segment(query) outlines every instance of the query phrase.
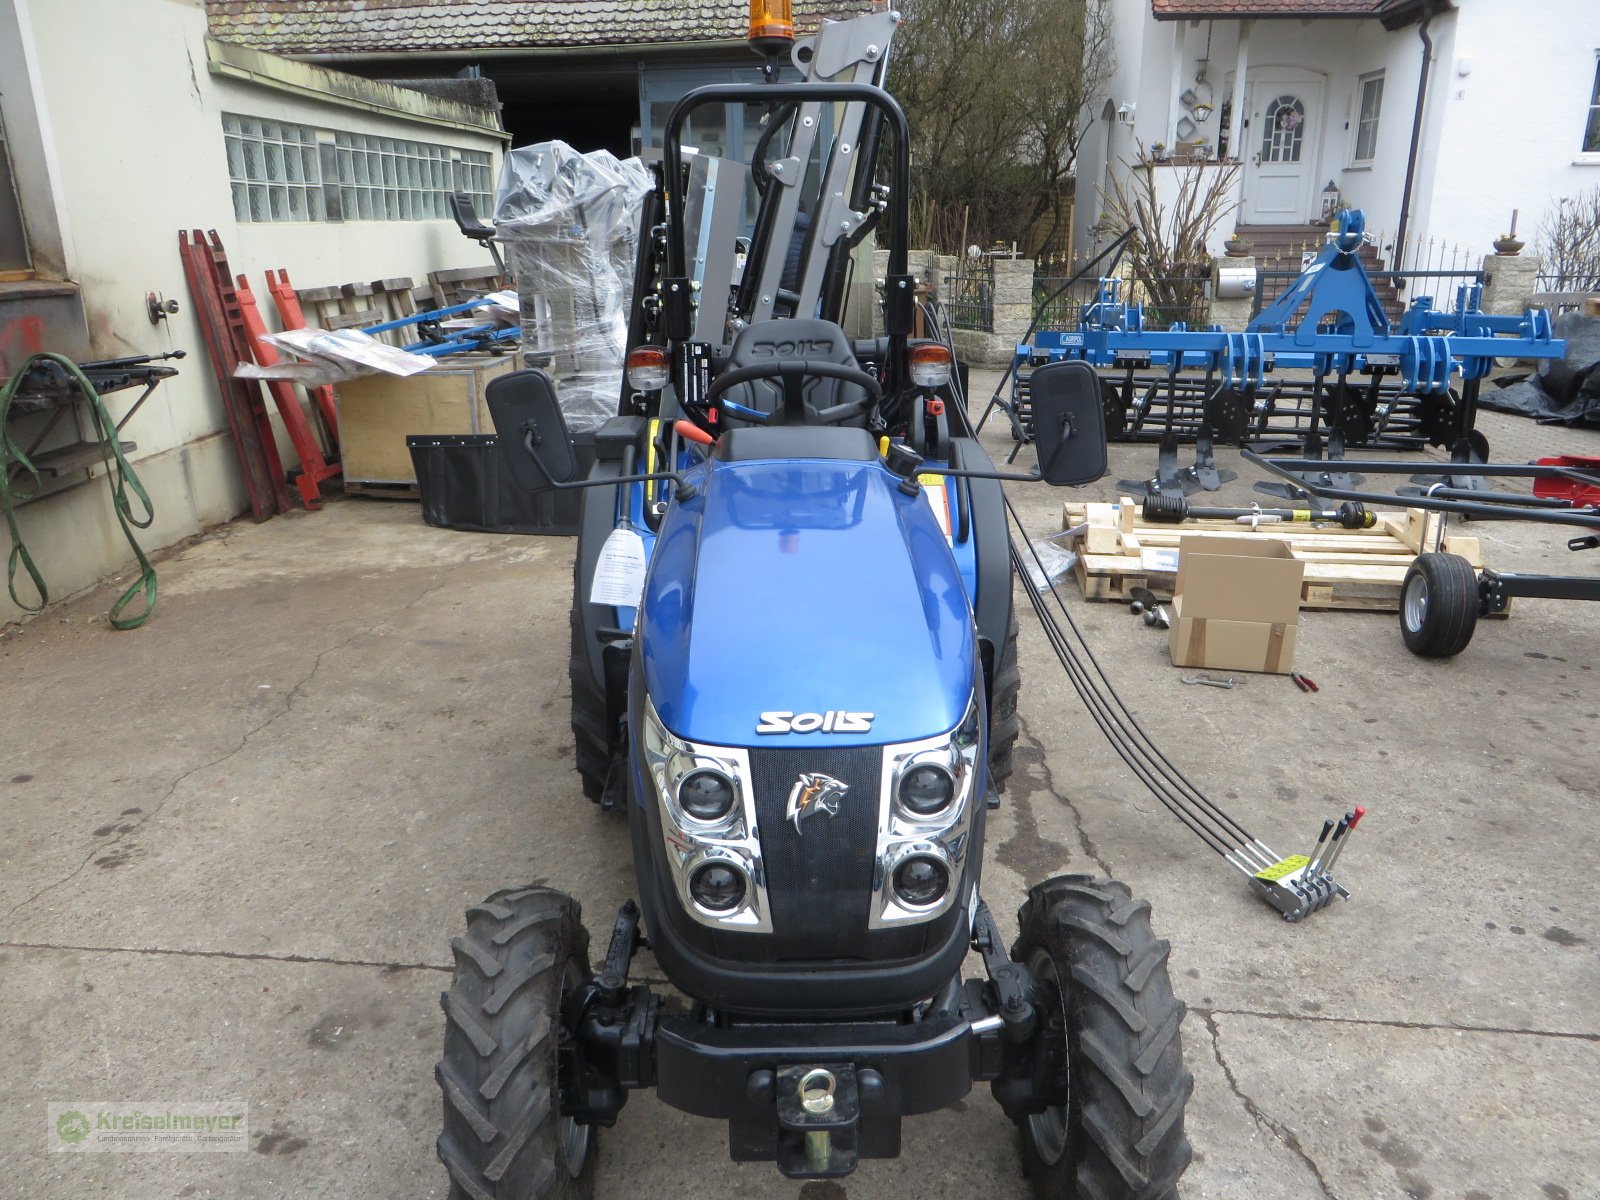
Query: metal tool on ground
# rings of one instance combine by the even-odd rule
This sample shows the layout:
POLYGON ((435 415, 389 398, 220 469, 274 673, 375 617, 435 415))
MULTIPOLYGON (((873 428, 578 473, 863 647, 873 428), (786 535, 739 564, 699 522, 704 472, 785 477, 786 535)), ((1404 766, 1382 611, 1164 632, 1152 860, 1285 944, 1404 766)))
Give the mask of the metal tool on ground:
POLYGON ((1233 689, 1239 681, 1232 677, 1219 678, 1208 676, 1185 676, 1181 678, 1182 684, 1206 686, 1227 689, 1233 689))
POLYGON ((1151 590, 1141 586, 1135 586, 1129 589, 1130 601, 1130 611, 1135 615, 1141 615, 1146 626, 1163 629, 1170 629, 1171 625, 1170 614, 1151 590))
POLYGON ((1377 514, 1357 503, 1348 502, 1335 509, 1299 508, 1265 508, 1257 504, 1246 508, 1193 506, 1186 497, 1162 494, 1145 496, 1141 501, 1140 514, 1147 522, 1178 524, 1188 520, 1231 520, 1251 524, 1266 520, 1313 524, 1326 523, 1353 530, 1374 528, 1377 523, 1377 514))
POLYGON ((1310 677, 1298 672, 1291 672, 1291 678, 1299 690, 1306 693, 1314 693, 1320 691, 1319 686, 1310 677))

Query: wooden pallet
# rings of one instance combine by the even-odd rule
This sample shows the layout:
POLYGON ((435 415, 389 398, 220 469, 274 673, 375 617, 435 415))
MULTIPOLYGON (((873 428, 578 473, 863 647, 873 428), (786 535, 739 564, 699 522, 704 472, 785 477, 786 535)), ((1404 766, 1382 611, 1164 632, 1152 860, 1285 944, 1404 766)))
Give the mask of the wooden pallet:
MULTIPOLYGON (((1137 502, 1125 497, 1118 503, 1066 503, 1063 528, 1087 527, 1074 546, 1079 556, 1073 572, 1086 599, 1128 601, 1132 587, 1146 587, 1161 599, 1171 599, 1175 578, 1171 564, 1181 539, 1189 537, 1247 536, 1287 541, 1295 557, 1306 563, 1301 608, 1397 612, 1405 573, 1424 547, 1434 547, 1440 516, 1415 509, 1380 513, 1374 529, 1355 530, 1284 523, 1263 526, 1258 530, 1225 520, 1191 520, 1178 524, 1149 524, 1140 517, 1137 502)), ((1466 558, 1476 569, 1483 566, 1478 538, 1448 534, 1443 549, 1466 558)))

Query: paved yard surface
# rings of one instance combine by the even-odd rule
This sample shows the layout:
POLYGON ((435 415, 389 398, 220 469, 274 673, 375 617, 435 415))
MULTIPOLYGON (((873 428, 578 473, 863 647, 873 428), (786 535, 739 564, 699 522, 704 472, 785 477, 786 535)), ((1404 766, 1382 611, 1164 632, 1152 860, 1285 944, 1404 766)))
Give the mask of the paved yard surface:
MULTIPOLYGON (((596 929, 631 891, 627 831, 583 801, 571 768, 564 669, 571 541, 449 533, 422 526, 412 505, 348 501, 308 514, 219 530, 164 562, 159 615, 142 631, 113 634, 102 621, 112 589, 75 600, 0 638, 0 1196, 46 1200, 440 1197, 445 1178, 432 1153, 440 1104, 430 1075, 442 1033, 437 1001, 464 906, 506 883, 543 880, 577 894, 596 929), (252 1144, 245 1154, 47 1154, 49 1102, 245 1100, 252 1144)), ((1343 865, 1356 899, 1297 927, 1286 926, 1136 784, 1091 725, 1023 605, 1024 729, 1019 776, 992 824, 985 891, 1008 932, 1028 881, 1062 871, 1111 871, 1151 899, 1189 1015, 1184 1046, 1197 1083, 1187 1122, 1196 1153, 1187 1198, 1566 1200, 1600 1194, 1600 896, 1594 799, 1600 772, 1600 687, 1593 612, 1581 605, 1523 601, 1453 662, 1421 662, 1403 652, 1392 616, 1305 614, 1298 665, 1322 684, 1314 697, 1267 676, 1232 691, 1180 687, 1161 638, 1116 607, 1068 596, 1129 704, 1191 777, 1280 851, 1304 848, 1324 817, 1364 802, 1371 816, 1343 865)), ((982 1087, 956 1110, 907 1123, 904 1159, 867 1164, 840 1189, 789 1184, 768 1167, 728 1164, 723 1130, 636 1095, 602 1145, 597 1195, 619 1197, 1019 1197, 1026 1194, 1010 1126, 982 1087)), ((1477 526, 1491 565, 1594 570, 1547 529, 1477 526)), ((1600 442, 1489 416, 1483 424, 1508 458, 1600 442)), ((1036 537, 1058 528, 1063 493, 1037 487, 1018 493, 1036 537)), ((1150 473, 1153 450, 1117 448, 1110 479, 1150 473)))

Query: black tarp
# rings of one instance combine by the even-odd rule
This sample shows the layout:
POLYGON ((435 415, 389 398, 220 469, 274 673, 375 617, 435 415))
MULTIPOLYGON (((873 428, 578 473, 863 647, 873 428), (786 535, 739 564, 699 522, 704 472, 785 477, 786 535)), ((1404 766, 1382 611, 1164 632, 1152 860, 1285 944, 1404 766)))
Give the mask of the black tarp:
POLYGON ((1499 388, 1485 388, 1480 397, 1480 406, 1492 410, 1529 416, 1544 422, 1600 428, 1600 319, 1571 311, 1558 317, 1554 325, 1555 336, 1567 342, 1565 357, 1541 363, 1538 373, 1499 388))

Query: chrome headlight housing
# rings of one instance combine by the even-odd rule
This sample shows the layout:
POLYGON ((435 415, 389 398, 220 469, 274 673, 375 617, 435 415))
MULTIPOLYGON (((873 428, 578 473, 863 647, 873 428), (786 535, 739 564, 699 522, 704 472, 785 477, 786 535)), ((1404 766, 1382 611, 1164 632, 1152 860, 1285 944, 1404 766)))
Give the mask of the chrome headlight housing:
POLYGON ((949 733, 933 738, 886 746, 883 754, 877 853, 869 928, 882 929, 931 920, 949 911, 960 900, 975 805, 982 800, 975 794, 983 745, 982 709, 975 694, 962 721, 949 733))
POLYGON ((660 819, 665 855, 680 903, 692 919, 710 928, 754 932, 773 931, 759 844, 748 752, 744 749, 707 746, 684 741, 666 730, 648 698, 645 705, 643 739, 644 765, 660 819))

